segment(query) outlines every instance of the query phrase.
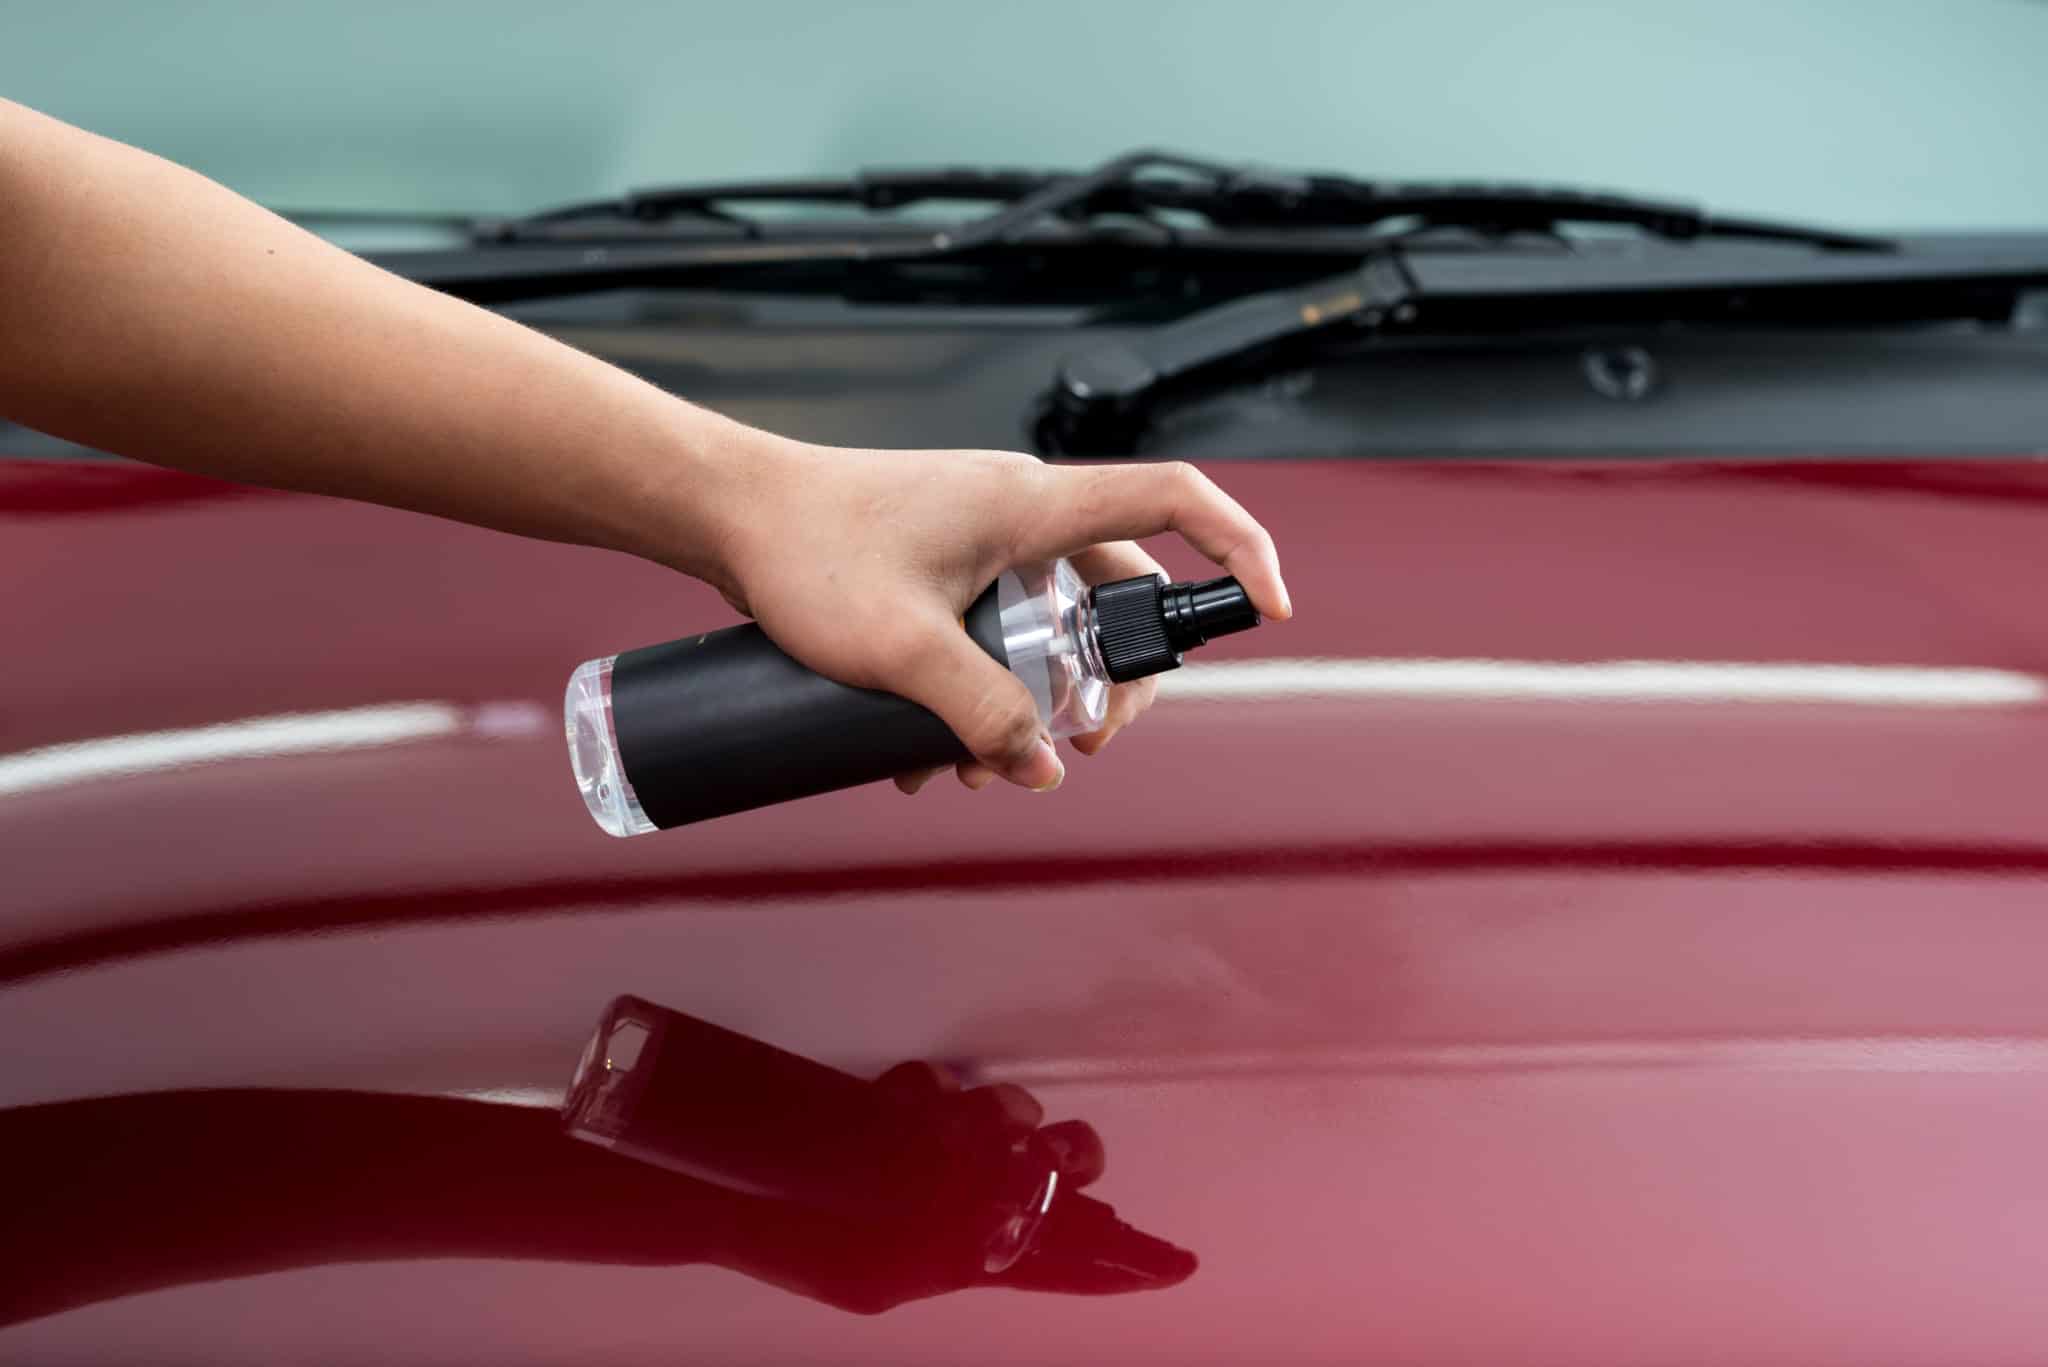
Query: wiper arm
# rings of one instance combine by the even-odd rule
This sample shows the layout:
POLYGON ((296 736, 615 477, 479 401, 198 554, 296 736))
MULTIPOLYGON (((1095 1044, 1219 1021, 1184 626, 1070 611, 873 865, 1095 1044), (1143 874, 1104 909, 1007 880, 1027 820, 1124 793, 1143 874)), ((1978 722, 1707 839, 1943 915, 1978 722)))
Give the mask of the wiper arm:
POLYGON ((1155 328, 1136 339, 1080 352, 1063 363, 1037 423, 1038 442, 1047 454, 1123 455, 1134 449, 1163 400, 1283 353, 1412 328, 1461 334, 1502 335, 1543 327, 1672 321, 1831 323, 1969 317, 1999 320, 2013 319, 2027 293, 2048 286, 2048 245, 1985 257, 1898 253, 1777 257, 1753 253, 1698 259, 1687 249, 1625 254, 1502 254, 1420 253, 1385 247, 1361 268, 1303 286, 1242 297, 1155 328))
POLYGON ((983 167, 866 171, 850 178, 747 182, 647 189, 489 225, 482 236, 504 242, 547 240, 571 225, 653 224, 689 217, 737 225, 755 237, 769 228, 739 211, 750 202, 841 204, 879 213, 930 202, 998 203, 1005 207, 934 237, 937 250, 960 251, 1009 241, 1049 217, 1079 222, 1108 215, 1148 216, 1170 211, 1199 215, 1215 229, 1368 228, 1407 220, 1420 227, 1461 227, 1487 232, 1554 231, 1566 224, 1624 225, 1666 239, 1743 238, 1798 243, 1829 250, 1887 250, 1894 244, 1884 239, 1805 226, 1712 215, 1695 206, 1563 187, 1533 185, 1384 182, 1233 166, 1161 151, 1142 150, 1124 154, 1082 174, 983 167))

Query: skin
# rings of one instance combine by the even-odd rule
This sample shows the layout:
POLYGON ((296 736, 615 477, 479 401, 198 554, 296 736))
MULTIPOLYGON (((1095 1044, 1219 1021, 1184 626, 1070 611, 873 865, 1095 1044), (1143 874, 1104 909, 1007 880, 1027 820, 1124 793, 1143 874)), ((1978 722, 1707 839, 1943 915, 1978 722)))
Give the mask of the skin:
MULTIPOLYGON (((1187 464, 1054 467, 1012 452, 855 450, 799 443, 732 422, 518 324, 398 278, 314 237, 205 178, 148 154, 0 100, 0 415, 114 454, 228 479, 368 500, 525 535, 629 552, 709 582, 805 665, 844 682, 907 696, 942 717, 976 758, 958 767, 961 782, 978 790, 996 777, 1039 791, 1056 786, 1065 772, 1022 683, 975 648, 957 624, 964 607, 1011 563, 1067 555, 1094 582, 1158 569, 1133 540, 1173 531, 1241 581, 1265 618, 1292 615, 1272 539, 1247 511, 1187 464), (805 528, 802 554, 789 552, 791 527, 805 528)), ((1093 755, 1152 701, 1150 681, 1114 689, 1106 727, 1073 746, 1093 755)), ((931 775, 898 779, 912 793, 931 775)))

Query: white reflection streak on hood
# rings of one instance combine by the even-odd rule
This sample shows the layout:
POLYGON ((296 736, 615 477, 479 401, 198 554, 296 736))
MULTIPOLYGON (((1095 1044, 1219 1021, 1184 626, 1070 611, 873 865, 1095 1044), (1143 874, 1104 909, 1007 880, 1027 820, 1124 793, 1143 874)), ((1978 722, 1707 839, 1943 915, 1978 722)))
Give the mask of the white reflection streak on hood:
MULTIPOLYGON (((2048 1074, 2048 1039, 2028 1037, 1873 1037, 1727 1038, 1467 1044, 1351 1048, 1325 1047, 1081 1058, 1018 1058, 988 1061, 975 1080, 1047 1088, 1069 1085, 1144 1085, 1250 1079, 1580 1071, 1716 1070, 1747 1073, 2048 1074)), ((511 1086, 450 1089, 436 1094, 454 1098, 528 1107, 559 1107, 565 1094, 560 1087, 511 1086)), ((870 1061, 877 1072, 888 1065, 878 1059, 870 1061)))
POLYGON ((1376 658, 1299 658, 1200 663, 1161 676, 1161 700, 1216 702, 1259 699, 1374 698, 1405 699, 1818 704, 1911 707, 1995 707, 2048 702, 2048 678, 1993 668, 1648 660, 1581 663, 1476 659, 1376 658))
MULTIPOLYGON (((1161 699, 1194 702, 1297 698, 1349 698, 1807 704, 1956 708, 2021 706, 2048 701, 2048 678, 1992 668, 1650 660, 1580 663, 1476 659, 1376 658, 1284 658, 1195 664, 1161 676, 1161 699)), ((372 748, 470 732, 491 737, 531 736, 547 729, 547 714, 537 703, 508 701, 466 706, 443 702, 413 702, 243 719, 198 727, 94 738, 0 756, 0 796, 216 762, 372 748)))
POLYGON ((81 783, 229 761, 369 749, 472 732, 491 737, 530 735, 544 729, 548 716, 536 703, 496 702, 472 706, 422 701, 241 719, 203 726, 91 738, 0 756, 0 797, 81 783))
POLYGON ((1377 1048, 1313 1048, 1118 1057, 1021 1059, 988 1066, 985 1078, 1036 1088, 1067 1084, 1154 1084, 1231 1078, 1274 1079, 1293 1077, 1592 1071, 1709 1070, 1749 1073, 2048 1074, 2048 1038, 2024 1037, 1878 1037, 1723 1038, 1426 1045, 1377 1048))

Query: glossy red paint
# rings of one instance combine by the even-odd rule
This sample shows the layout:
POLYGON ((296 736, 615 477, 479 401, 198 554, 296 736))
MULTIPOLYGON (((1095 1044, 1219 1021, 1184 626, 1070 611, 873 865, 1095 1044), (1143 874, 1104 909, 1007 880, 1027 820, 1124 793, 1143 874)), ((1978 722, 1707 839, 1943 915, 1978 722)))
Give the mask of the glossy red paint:
MULTIPOLYGON (((862 1319, 715 1268, 605 1267, 566 1254, 242 1265, 241 1276, 110 1300, 0 1330, 0 1359, 84 1363, 139 1342, 176 1361, 737 1361, 1174 1359, 2032 1361, 2048 1327, 2034 1272, 2048 1256, 2048 1181, 2033 1154, 2048 1115, 2048 1006, 2040 989, 2048 673, 2035 578, 2048 553, 2048 472, 2029 462, 1553 465, 1247 463, 1214 470, 1279 536, 1300 617, 1206 651, 1141 727, 1071 773, 1061 793, 861 790, 623 843, 592 828, 566 777, 558 690, 575 662, 730 619, 711 592, 635 562, 317 498, 250 493, 120 464, 0 462, 0 861, 0 1009, 7 1107, 193 1088, 339 1088, 541 1104, 557 1096, 603 1003, 630 991, 861 1073, 928 1056, 1031 1087, 1054 1118, 1085 1117, 1108 1143, 1104 1197, 1203 1260, 1183 1288, 1093 1301, 977 1289, 862 1319), (202 728, 293 713, 284 730, 202 728), (1662 661, 1646 673, 1560 665, 1662 661)), ((134 1164, 162 1157, 137 1126, 134 1164)))

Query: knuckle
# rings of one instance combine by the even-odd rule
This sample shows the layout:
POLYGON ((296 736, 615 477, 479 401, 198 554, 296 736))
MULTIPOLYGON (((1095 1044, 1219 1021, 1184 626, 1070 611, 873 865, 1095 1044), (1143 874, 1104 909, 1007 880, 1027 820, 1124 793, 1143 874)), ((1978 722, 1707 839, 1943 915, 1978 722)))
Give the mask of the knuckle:
POLYGON ((1038 727, 1035 711, 1019 705, 1017 700, 993 691, 983 696, 976 718, 977 747, 982 753, 1006 759, 1015 759, 1027 753, 1036 742, 1038 727))
POLYGON ((968 460, 994 471, 1010 473, 1020 472, 1030 468, 1044 468, 1037 458, 1025 453, 1005 450, 988 449, 962 453, 968 460))
POLYGON ((1104 521, 1115 504, 1117 483, 1115 476, 1107 472, 1099 472, 1078 481, 1065 505, 1065 516, 1077 526, 1093 527, 1104 521))
POLYGON ((1176 460, 1169 464, 1166 476, 1168 487, 1178 494, 1193 497, 1202 497, 1214 489, 1213 483, 1195 466, 1186 460, 1176 460))
POLYGON ((1037 720, 1034 713, 1016 708, 1008 708, 1005 712, 999 725, 997 733, 1002 753, 1010 757, 1019 757, 1030 751, 1037 741, 1037 720))
POLYGON ((1024 452, 997 452, 996 468, 1011 478, 1027 485, 1035 486, 1042 483, 1050 468, 1036 457, 1024 452))
POLYGON ((1044 486, 1051 469, 1032 457, 1010 452, 986 452, 978 454, 977 463, 980 472, 989 480, 998 496, 1008 498, 1033 496, 1044 486))

